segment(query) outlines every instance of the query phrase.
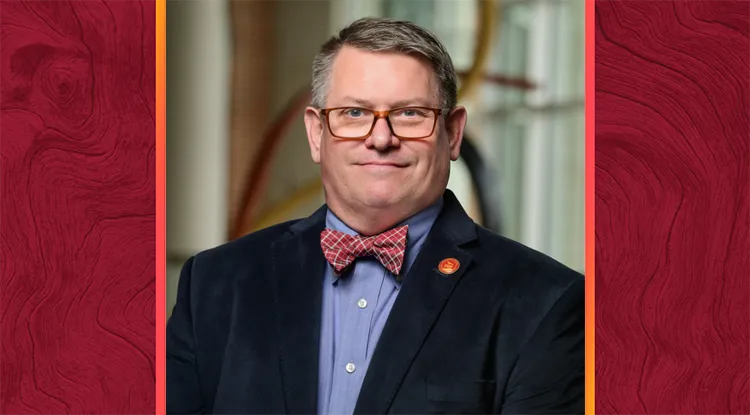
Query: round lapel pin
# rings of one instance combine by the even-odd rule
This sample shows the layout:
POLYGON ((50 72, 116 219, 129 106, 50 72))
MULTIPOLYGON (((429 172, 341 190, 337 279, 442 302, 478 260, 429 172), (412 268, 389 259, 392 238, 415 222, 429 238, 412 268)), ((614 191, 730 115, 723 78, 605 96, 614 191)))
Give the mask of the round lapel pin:
POLYGON ((438 266, 438 270, 445 275, 449 275, 455 273, 459 269, 460 265, 459 261, 454 258, 446 258, 441 261, 438 266))

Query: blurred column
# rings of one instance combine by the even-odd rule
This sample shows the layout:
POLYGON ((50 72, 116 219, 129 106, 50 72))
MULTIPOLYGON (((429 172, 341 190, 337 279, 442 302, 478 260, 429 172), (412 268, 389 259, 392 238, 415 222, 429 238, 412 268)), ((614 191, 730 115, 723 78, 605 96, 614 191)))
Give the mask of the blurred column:
MULTIPOLYGON (((274 55, 273 77, 267 84, 271 91, 269 102, 272 117, 277 117, 295 95, 302 90, 310 91, 312 66, 314 57, 323 43, 330 37, 329 28, 330 0, 315 0, 293 1, 274 1, 275 6, 273 19, 274 55)), ((284 207, 290 208, 284 220, 306 217, 320 207, 324 200, 322 189, 317 196, 292 206, 287 204, 290 198, 319 177, 319 167, 311 159, 302 112, 300 112, 292 122, 279 145, 270 167, 269 185, 256 211, 259 217, 263 217, 284 207)))
POLYGON ((228 3, 224 0, 167 1, 167 103, 166 107, 167 125, 167 306, 170 313, 173 306, 179 270, 186 259, 198 251, 218 245, 225 241, 227 221, 228 160, 229 54, 230 49, 229 34, 228 3))
MULTIPOLYGON (((522 217, 521 242, 542 252, 549 253, 550 247, 550 212, 557 207, 552 206, 551 191, 551 183, 553 175, 552 164, 552 144, 557 137, 549 118, 542 115, 535 115, 530 120, 523 164, 523 205, 525 209, 522 217)), ((543 107, 551 102, 554 85, 553 73, 556 69, 554 65, 554 55, 549 52, 549 41, 555 37, 554 17, 552 5, 547 1, 534 3, 535 16, 532 22, 533 26, 530 35, 528 53, 528 76, 543 86, 528 93, 526 104, 533 107, 543 107)))
POLYGON ((246 184, 246 179, 261 143, 262 136, 271 118, 273 69, 275 65, 277 45, 275 33, 276 2, 271 0, 229 0, 231 27, 233 38, 231 86, 231 116, 230 159, 229 227, 234 222, 246 184))

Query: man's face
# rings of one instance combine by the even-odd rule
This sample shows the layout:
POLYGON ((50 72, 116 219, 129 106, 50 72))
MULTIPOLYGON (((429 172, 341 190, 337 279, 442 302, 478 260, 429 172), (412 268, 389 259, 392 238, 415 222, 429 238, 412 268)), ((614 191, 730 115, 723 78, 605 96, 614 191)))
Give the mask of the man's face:
MULTIPOLYGON (((349 209, 368 208, 392 208, 409 215, 418 212, 442 195, 448 181, 450 161, 458 159, 466 114, 464 108, 456 108, 446 120, 445 115, 437 116, 437 124, 431 136, 416 140, 402 140, 393 135, 385 119, 378 119, 369 137, 363 140, 346 140, 332 136, 318 110, 308 107, 305 119, 313 161, 321 165, 321 174, 329 205, 344 206, 349 209)), ((436 77, 429 63, 408 55, 386 52, 372 52, 344 46, 335 59, 329 84, 326 108, 345 107, 357 107, 380 111, 409 106, 441 108, 441 101, 436 77)))

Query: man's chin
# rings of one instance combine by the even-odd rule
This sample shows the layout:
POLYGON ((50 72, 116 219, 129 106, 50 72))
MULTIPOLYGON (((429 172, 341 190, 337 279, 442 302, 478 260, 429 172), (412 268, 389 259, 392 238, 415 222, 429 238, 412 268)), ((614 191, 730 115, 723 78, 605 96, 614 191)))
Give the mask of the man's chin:
POLYGON ((370 208, 380 209, 392 207, 399 204, 399 203, 403 198, 398 190, 378 189, 371 189, 369 190, 365 189, 365 193, 363 194, 361 199, 364 205, 370 208))

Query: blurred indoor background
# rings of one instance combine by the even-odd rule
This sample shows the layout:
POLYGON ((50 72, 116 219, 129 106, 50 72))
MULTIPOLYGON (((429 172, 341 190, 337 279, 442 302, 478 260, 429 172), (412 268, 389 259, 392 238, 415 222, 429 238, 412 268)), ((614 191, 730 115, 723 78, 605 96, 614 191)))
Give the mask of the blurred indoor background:
POLYGON ((323 203, 318 166, 311 162, 301 112, 308 101, 312 59, 322 43, 348 23, 363 16, 386 16, 413 21, 434 32, 446 45, 461 75, 460 103, 469 109, 468 142, 461 159, 453 164, 449 185, 473 218, 482 225, 547 254, 574 269, 584 272, 584 0, 171 0, 167 2, 167 306, 171 314, 180 268, 189 256, 270 224, 309 215, 323 203))

